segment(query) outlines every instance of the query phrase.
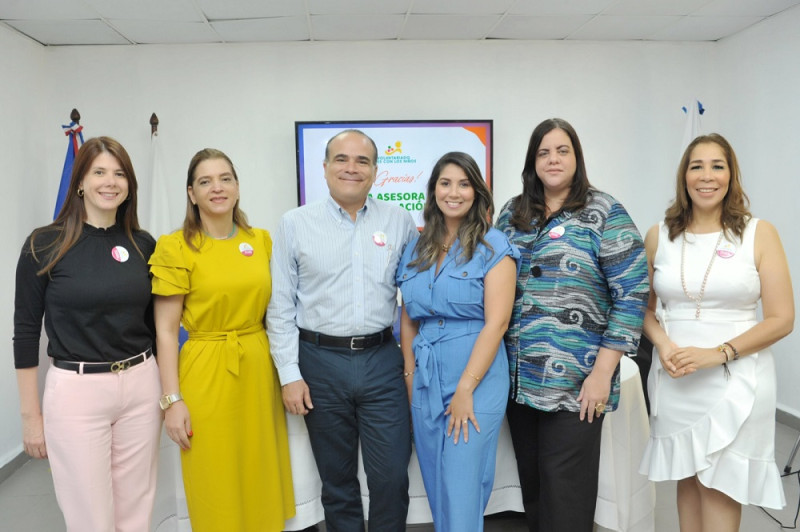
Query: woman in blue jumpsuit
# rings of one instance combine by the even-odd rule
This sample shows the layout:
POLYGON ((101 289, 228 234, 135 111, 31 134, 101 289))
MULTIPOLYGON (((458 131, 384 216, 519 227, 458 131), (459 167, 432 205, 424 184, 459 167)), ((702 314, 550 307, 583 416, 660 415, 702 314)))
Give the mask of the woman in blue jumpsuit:
POLYGON ((483 531, 483 516, 493 485, 497 444, 509 391, 508 362, 502 337, 509 323, 514 297, 518 252, 501 232, 490 227, 492 197, 475 161, 466 153, 452 152, 443 156, 435 166, 427 186, 427 197, 423 215, 426 226, 418 239, 406 248, 396 277, 404 299, 401 326, 401 344, 405 361, 405 375, 411 401, 415 445, 436 531, 483 531))

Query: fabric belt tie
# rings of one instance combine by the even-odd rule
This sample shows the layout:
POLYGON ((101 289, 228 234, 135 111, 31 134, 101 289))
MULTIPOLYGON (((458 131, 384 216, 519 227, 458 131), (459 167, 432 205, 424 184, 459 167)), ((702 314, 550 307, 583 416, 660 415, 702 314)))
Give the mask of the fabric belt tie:
POLYGON ((265 330, 260 323, 244 329, 220 332, 202 331, 189 331, 189 340, 208 341, 225 341, 224 352, 226 368, 231 374, 239 376, 239 363, 244 350, 239 340, 239 337, 258 333, 265 330))
POLYGON ((431 428, 436 428, 441 426, 439 419, 444 417, 445 407, 442 397, 441 382, 438 364, 434 355, 433 341, 446 341, 473 334, 478 334, 485 324, 484 320, 470 319, 459 319, 432 318, 420 320, 418 334, 414 341, 413 348, 416 357, 419 379, 415 379, 414 392, 422 394, 422 400, 428 403, 429 415, 423 416, 424 423, 431 428))
POLYGON ((433 355, 433 346, 420 331, 415 340, 414 352, 417 358, 418 385, 414 391, 423 395, 422 400, 428 402, 428 415, 423 416, 423 420, 427 426, 433 429, 437 427, 436 420, 444 416, 445 408, 442 399, 439 370, 433 355))

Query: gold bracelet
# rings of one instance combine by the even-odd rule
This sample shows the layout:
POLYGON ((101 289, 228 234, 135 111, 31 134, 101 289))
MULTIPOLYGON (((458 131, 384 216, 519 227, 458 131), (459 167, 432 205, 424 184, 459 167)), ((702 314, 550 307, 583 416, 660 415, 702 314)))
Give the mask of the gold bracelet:
POLYGON ((717 350, 725 355, 725 362, 722 363, 724 364, 731 360, 731 356, 727 348, 728 344, 725 343, 718 345, 717 350))
POLYGON ((730 343, 726 342, 721 345, 729 347, 733 353, 733 355, 732 359, 737 361, 740 357, 740 356, 737 349, 730 343))
POLYGON ((477 381, 475 382, 480 382, 481 379, 476 376, 468 370, 466 369, 465 368, 465 372, 471 377, 477 381))
POLYGON ((409 372, 404 372, 403 374, 404 378, 406 378, 414 375, 415 371, 411 371, 409 372))

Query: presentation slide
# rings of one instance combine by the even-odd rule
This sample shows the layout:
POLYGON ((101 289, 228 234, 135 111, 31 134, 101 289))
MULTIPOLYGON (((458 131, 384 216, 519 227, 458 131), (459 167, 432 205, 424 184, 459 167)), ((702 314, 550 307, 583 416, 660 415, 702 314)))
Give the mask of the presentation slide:
POLYGON ((377 177, 370 194, 374 198, 398 205, 411 213, 418 227, 423 227, 422 214, 425 201, 426 187, 433 166, 442 155, 451 151, 460 151, 470 154, 476 161, 490 189, 492 185, 492 120, 443 120, 439 121, 379 121, 357 122, 296 122, 297 163, 298 179, 298 201, 300 205, 325 199, 328 195, 328 189, 324 179, 323 163, 326 144, 330 138, 345 129, 359 129, 374 140, 378 148, 377 177))

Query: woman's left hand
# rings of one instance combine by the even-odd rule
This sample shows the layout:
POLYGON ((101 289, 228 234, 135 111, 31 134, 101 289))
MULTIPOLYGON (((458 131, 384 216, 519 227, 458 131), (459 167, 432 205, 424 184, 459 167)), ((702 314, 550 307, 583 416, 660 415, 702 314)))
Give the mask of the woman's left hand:
POLYGON ((727 356, 716 348, 701 348, 693 346, 687 346, 676 349, 672 354, 672 361, 676 368, 674 377, 679 377, 691 374, 700 369, 705 369, 720 366, 727 360, 727 356))
POLYGON ((599 418, 605 410, 610 393, 610 389, 611 385, 610 380, 600 376, 593 372, 585 378, 577 400, 581 403, 580 414, 580 420, 582 421, 588 417, 588 422, 591 424, 594 418, 599 418))
POLYGON ((449 416, 447 423, 447 437, 453 435, 454 444, 457 444, 460 435, 463 434, 463 439, 465 443, 469 440, 468 426, 470 421, 478 432, 480 432, 480 428, 473 410, 473 399, 472 392, 463 389, 458 387, 450 403, 445 410, 445 416, 449 416))

